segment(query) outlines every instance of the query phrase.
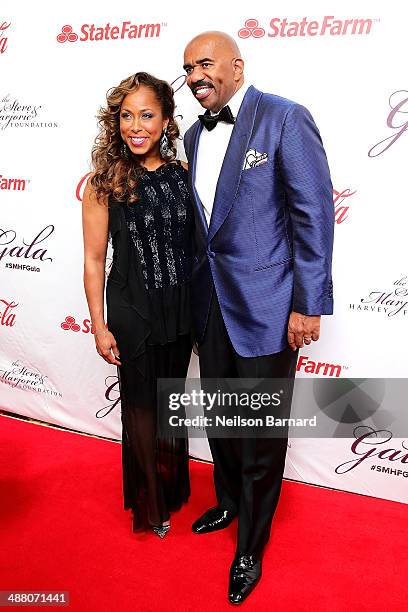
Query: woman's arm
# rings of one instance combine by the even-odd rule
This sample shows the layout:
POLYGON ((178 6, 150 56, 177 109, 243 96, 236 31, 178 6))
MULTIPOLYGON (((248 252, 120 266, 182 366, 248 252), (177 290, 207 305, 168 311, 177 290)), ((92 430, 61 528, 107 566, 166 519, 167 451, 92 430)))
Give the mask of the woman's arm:
POLYGON ((98 200, 90 181, 91 177, 89 177, 84 191, 82 209, 83 234, 84 246, 84 286, 98 353, 109 363, 121 365, 114 356, 119 356, 115 340, 112 334, 106 330, 104 315, 105 266, 108 241, 108 211, 107 200, 98 200))

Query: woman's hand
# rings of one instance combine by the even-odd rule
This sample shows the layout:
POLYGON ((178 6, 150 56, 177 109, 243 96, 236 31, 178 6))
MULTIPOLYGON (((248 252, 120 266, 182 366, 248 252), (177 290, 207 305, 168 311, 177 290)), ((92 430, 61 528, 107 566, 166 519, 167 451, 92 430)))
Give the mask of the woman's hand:
POLYGON ((96 349, 98 353, 107 363, 120 366, 121 364, 119 360, 119 351, 117 346, 116 341, 112 333, 106 329, 102 330, 96 331, 94 335, 95 337, 96 349))

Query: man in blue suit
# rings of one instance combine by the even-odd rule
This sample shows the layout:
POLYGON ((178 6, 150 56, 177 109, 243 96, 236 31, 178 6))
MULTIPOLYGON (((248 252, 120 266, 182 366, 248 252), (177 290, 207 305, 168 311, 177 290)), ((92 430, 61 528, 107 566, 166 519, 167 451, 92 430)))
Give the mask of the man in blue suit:
MULTIPOLYGON (((244 82, 244 64, 235 41, 223 32, 204 32, 187 44, 184 56, 187 84, 205 111, 186 133, 184 139, 189 165, 189 186, 195 210, 196 226, 195 236, 196 252, 192 278, 194 323, 199 354, 200 371, 202 378, 294 378, 298 349, 320 337, 320 316, 333 314, 331 267, 334 225, 334 209, 329 168, 319 132, 310 113, 305 107, 282 97, 262 92, 244 82)), ((241 604, 261 578, 261 562, 281 488, 287 445, 287 437, 265 439, 209 438, 213 459, 217 506, 206 511, 193 525, 194 533, 205 533, 227 527, 238 516, 237 550, 230 570, 229 601, 241 604)))

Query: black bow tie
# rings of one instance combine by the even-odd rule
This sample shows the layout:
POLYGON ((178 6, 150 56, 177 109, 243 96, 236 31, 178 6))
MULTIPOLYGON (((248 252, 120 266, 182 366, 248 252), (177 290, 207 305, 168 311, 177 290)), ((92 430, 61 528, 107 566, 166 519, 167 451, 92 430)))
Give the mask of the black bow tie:
POLYGON ((207 109, 204 115, 199 115, 199 119, 206 128, 209 132, 210 131, 215 128, 218 122, 221 121, 232 124, 234 124, 235 121, 229 106, 225 106, 217 115, 211 115, 209 110, 207 109))

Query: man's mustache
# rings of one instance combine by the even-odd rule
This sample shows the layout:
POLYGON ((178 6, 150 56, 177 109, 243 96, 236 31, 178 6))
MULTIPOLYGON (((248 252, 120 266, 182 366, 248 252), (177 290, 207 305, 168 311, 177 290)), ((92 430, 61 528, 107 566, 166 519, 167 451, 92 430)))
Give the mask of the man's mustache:
POLYGON ((197 88, 204 87, 213 88, 213 87, 212 83, 204 81, 200 81, 195 83, 191 86, 191 89, 194 94, 197 88))

